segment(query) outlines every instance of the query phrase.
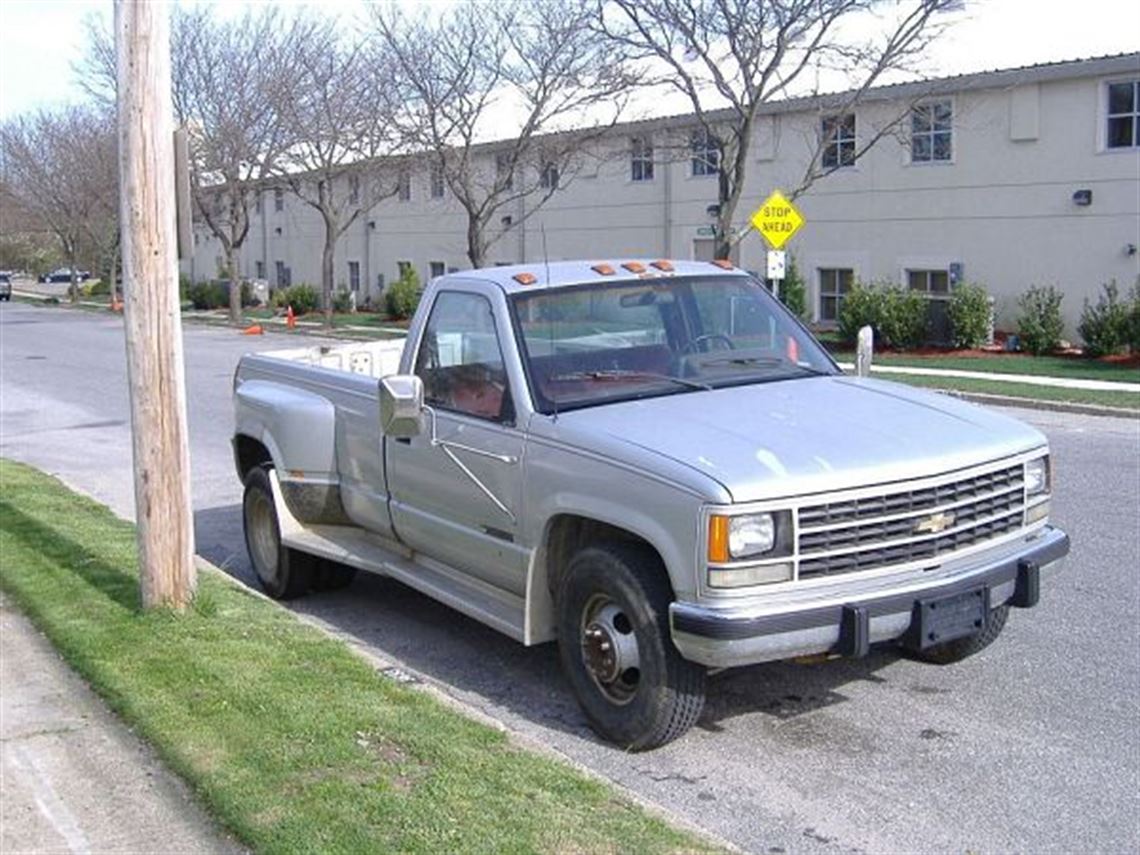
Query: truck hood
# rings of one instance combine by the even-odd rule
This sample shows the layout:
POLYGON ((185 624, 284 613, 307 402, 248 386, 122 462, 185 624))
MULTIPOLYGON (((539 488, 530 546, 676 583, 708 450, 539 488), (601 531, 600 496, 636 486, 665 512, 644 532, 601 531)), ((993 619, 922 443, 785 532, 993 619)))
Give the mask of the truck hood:
POLYGON ((1044 435, 1013 418, 947 396, 889 382, 842 376, 826 376, 686 393, 584 409, 559 415, 564 426, 598 451, 634 462, 655 455, 700 471, 723 486, 737 503, 885 483, 951 471, 1045 446, 1044 435))

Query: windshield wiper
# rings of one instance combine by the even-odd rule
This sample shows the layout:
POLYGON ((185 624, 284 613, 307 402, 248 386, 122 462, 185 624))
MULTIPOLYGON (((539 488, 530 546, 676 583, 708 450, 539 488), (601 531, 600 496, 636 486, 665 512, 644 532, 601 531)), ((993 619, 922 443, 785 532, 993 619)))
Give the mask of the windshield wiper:
POLYGON ((585 380, 597 380, 601 381, 642 378, 669 381, 690 388, 706 391, 711 391, 713 387, 707 384, 688 379, 665 374, 641 371, 615 370, 582 371, 556 375, 547 378, 552 382, 569 382, 585 380))

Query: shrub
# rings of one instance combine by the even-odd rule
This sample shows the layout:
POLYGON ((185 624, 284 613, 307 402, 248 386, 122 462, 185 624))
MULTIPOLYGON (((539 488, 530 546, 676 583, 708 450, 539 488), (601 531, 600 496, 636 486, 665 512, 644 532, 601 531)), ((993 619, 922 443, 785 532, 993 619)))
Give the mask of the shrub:
POLYGON ((224 286, 218 281, 194 283, 188 290, 188 298, 196 310, 207 310, 222 307, 228 305, 228 297, 224 286))
POLYGON ((927 323, 927 300, 921 293, 904 289, 896 285, 882 284, 869 286, 856 285, 844 298, 838 322, 840 335, 846 343, 856 342, 859 328, 869 324, 874 330, 876 342, 885 347, 902 348, 912 348, 922 344, 926 337, 927 323))
POLYGON ((351 293, 347 290, 342 288, 333 295, 332 303, 333 311, 339 313, 344 313, 352 311, 353 307, 353 302, 351 293))
POLYGON ((184 302, 189 300, 189 293, 192 286, 192 281, 188 275, 182 272, 179 276, 179 292, 180 300, 184 302))
POLYGON ((794 257, 789 254, 787 258, 786 278, 780 284, 779 300, 799 319, 804 320, 807 316, 807 293, 806 286, 795 263, 794 257))
POLYGON ((1132 289, 1126 331, 1127 342, 1132 354, 1140 354, 1140 278, 1132 289))
POLYGON ((386 304, 388 313, 392 318, 399 319, 410 317, 416 311, 421 295, 421 287, 418 275, 413 267, 406 266, 396 281, 390 285, 385 294, 386 304))
POLYGON ((1033 286, 1018 299, 1018 304, 1021 311, 1018 321, 1018 332, 1022 348, 1036 356, 1049 353, 1059 346, 1063 330, 1063 321, 1060 308, 1064 293, 1051 286, 1045 287, 1033 286))
POLYGON ((978 348, 987 342, 991 328, 992 321, 990 299, 984 287, 974 284, 963 283, 954 288, 948 306, 948 314, 951 325, 953 345, 958 348, 978 348))
POLYGON ((109 281, 101 279, 86 286, 85 290, 89 296, 109 296, 111 292, 109 281))
POLYGON ((1103 293, 1099 296, 1095 307, 1085 298, 1081 317, 1078 326, 1078 331, 1085 344, 1084 352, 1087 356, 1098 357, 1115 353, 1128 343, 1129 311, 1132 307, 1127 303, 1120 301, 1116 281, 1102 285, 1103 293))
POLYGON ((319 304, 317 292, 312 286, 303 283, 286 288, 277 290, 274 295, 273 302, 274 306, 284 308, 291 305, 295 315, 302 315, 316 310, 319 304))
POLYGON ((857 282, 845 296, 841 304, 837 322, 837 330, 842 341, 847 344, 854 344, 857 340, 859 329, 868 324, 877 331, 881 324, 884 300, 882 289, 872 286, 865 286, 857 282))

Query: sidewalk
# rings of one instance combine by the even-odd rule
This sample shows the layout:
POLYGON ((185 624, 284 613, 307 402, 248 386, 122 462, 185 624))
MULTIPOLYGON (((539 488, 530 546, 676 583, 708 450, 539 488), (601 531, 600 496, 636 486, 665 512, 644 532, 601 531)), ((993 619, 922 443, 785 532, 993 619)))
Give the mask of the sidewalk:
POLYGON ((106 708, 100 699, 62 662, 51 645, 4 595, 0 597, 0 853, 236 853, 244 850, 222 832, 196 803, 184 783, 164 767, 160 760, 106 708))
MULTIPOLYGON (((1041 386, 1102 391, 1130 392, 1140 395, 1140 383, 1135 383, 1077 378, 1064 378, 1036 375, 1003 373, 954 369, 883 365, 872 362, 871 371, 876 373, 973 379, 1041 386)), ((854 372, 855 364, 842 362, 838 365, 845 371, 854 372)))

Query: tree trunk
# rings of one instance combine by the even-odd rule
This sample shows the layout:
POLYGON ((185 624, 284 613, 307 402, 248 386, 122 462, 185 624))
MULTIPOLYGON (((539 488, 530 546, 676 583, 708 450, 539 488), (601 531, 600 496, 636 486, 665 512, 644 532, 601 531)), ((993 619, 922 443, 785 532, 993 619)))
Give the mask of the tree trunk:
POLYGON ((238 275, 237 249, 231 241, 227 247, 227 274, 230 283, 229 304, 229 319, 232 324, 239 324, 242 320, 241 287, 238 275))
POLYGON ((109 275, 110 282, 109 292, 110 300, 112 307, 117 302, 118 292, 117 279, 118 263, 118 251, 116 249, 111 252, 109 262, 109 275))
POLYGON ((78 303, 79 299, 78 276, 76 255, 74 243, 67 249, 67 258, 69 266, 70 282, 68 290, 69 302, 74 305, 78 303))
POLYGON ((322 276, 322 302, 326 327, 331 328, 333 324, 333 296, 334 258, 336 239, 335 225, 326 217, 325 223, 326 227, 325 240, 323 249, 321 270, 322 276))
POLYGON ((477 218, 469 214, 467 232, 468 256, 473 268, 478 269, 483 267, 485 263, 485 248, 481 239, 482 229, 477 218))

